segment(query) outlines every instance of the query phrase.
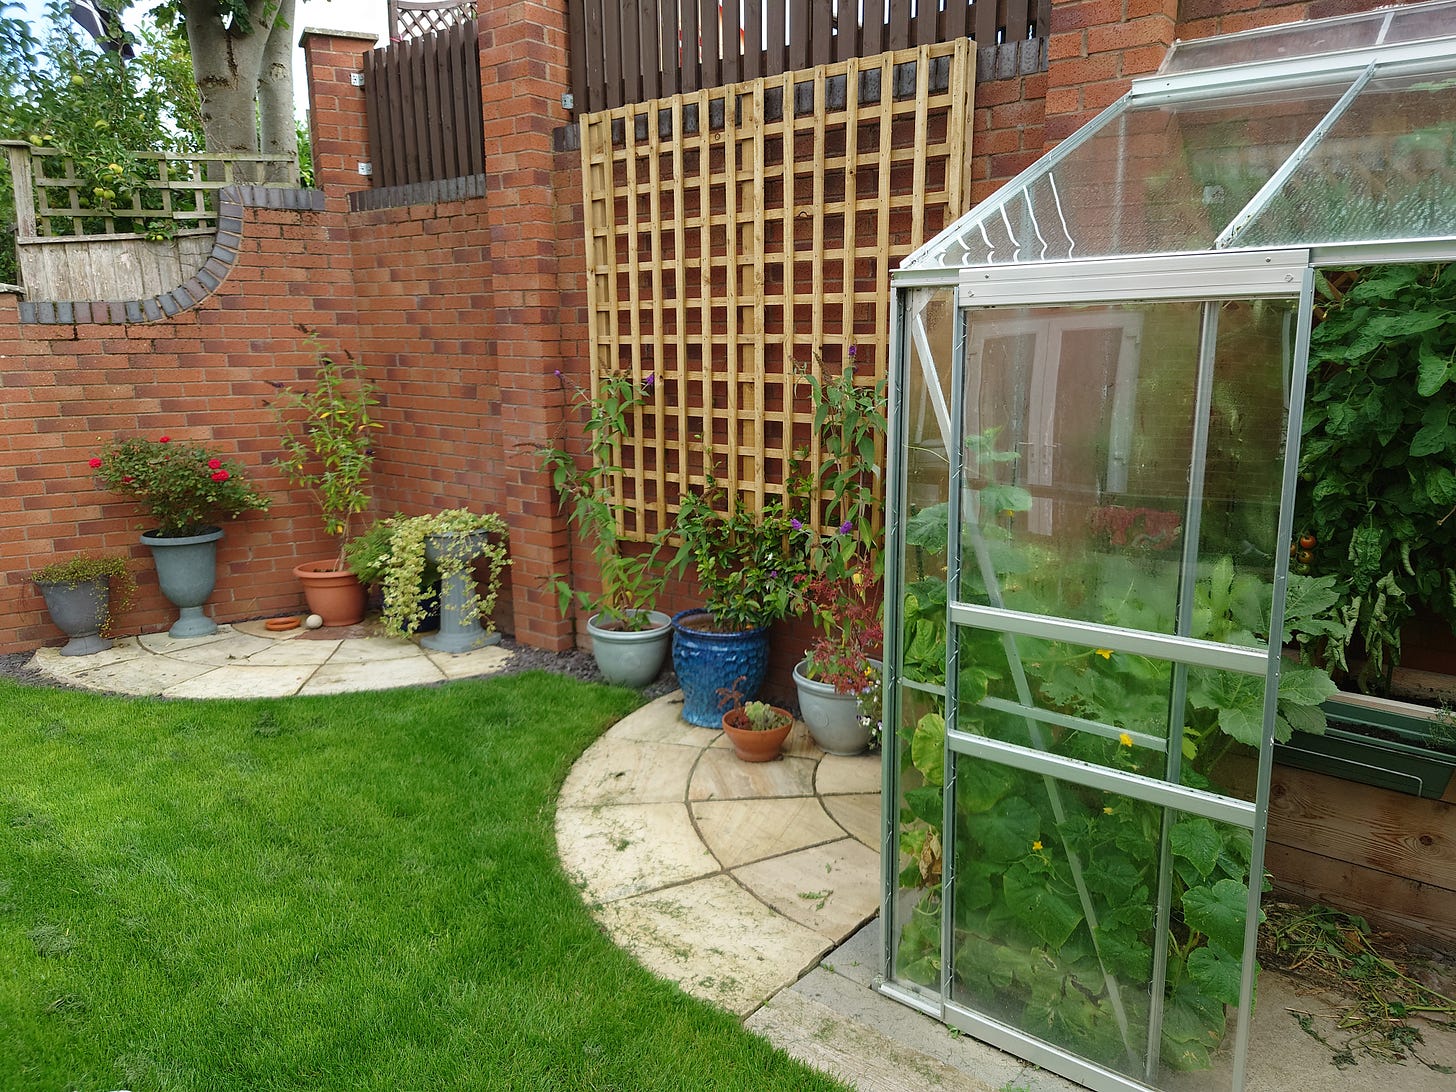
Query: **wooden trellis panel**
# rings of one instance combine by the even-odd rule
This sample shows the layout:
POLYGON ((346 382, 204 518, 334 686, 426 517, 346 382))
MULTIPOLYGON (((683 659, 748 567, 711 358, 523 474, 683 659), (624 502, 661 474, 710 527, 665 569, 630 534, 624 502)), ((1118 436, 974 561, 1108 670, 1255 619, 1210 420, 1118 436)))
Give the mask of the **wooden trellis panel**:
POLYGON ((703 489, 710 475, 756 510, 783 496, 785 476, 813 473, 818 465, 808 391, 798 372, 831 377, 852 366, 857 384, 872 385, 885 374, 889 332, 889 274, 895 264, 967 209, 975 45, 960 39, 595 113, 581 120, 593 391, 603 376, 628 375, 650 395, 633 413, 619 461, 624 535, 644 538, 671 521, 682 491, 703 489))

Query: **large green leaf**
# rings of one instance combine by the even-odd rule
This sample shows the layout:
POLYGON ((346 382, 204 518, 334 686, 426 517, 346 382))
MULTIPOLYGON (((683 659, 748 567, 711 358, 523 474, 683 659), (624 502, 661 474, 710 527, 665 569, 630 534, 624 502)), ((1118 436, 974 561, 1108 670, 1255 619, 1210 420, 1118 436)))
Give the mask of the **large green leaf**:
POLYGON ((965 817, 965 830, 971 840, 979 846, 984 857, 989 861, 1008 862, 1020 860, 1030 852, 1041 831, 1041 819, 1033 807, 1020 797, 1005 798, 995 809, 979 815, 965 817))
POLYGON ((1222 849, 1223 841, 1212 822, 1202 817, 1187 817, 1174 824, 1170 836, 1170 843, 1173 854, 1189 862, 1202 877, 1206 878, 1213 872, 1222 849))
POLYGON ((943 785, 945 736, 946 732, 944 719, 939 713, 928 713, 920 719, 916 726, 911 742, 911 758, 914 765, 931 785, 943 785))
POLYGON ((1210 944, 1192 952, 1189 956, 1187 966, 1191 979, 1202 991, 1223 1004, 1236 1006, 1239 1001, 1242 962, 1239 958, 1228 954, 1222 947, 1216 944, 1210 944))
POLYGON ((963 757, 957 766, 956 795, 956 807, 969 814, 978 814, 988 810, 999 802, 1013 788, 1013 779, 1006 767, 996 763, 983 760, 969 759, 963 757))
POLYGON ((1281 667, 1278 694, 1282 710, 1284 705, 1316 707, 1337 694, 1339 689, 1328 674, 1322 670, 1307 665, 1285 662, 1281 667))
POLYGON ((1016 865, 1006 871, 1003 887, 1008 906, 1021 918, 1023 923, 1053 951, 1062 947, 1083 919, 1081 911, 1072 895, 1053 888, 1050 876, 1029 873, 1024 866, 1016 865))
POLYGON ((948 545, 948 522, 949 506, 945 503, 940 503, 921 510, 910 517, 906 523, 905 538, 907 545, 942 554, 946 552, 948 545))
POLYGON ((1223 879, 1210 886, 1193 887, 1185 892, 1182 899, 1185 921, 1193 929, 1229 951, 1242 951, 1249 893, 1247 885, 1232 879, 1223 879))

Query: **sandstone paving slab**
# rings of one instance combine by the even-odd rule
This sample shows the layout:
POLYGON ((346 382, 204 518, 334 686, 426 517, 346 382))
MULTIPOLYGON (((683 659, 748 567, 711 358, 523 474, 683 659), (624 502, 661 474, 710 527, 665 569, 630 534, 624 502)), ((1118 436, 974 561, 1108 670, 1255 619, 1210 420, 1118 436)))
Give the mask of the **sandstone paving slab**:
POLYGON ((366 663, 402 659, 425 659, 422 650, 412 642, 404 639, 379 636, 368 636, 342 641, 331 660, 335 663, 366 663))
POLYGON ((263 667, 270 666, 306 665, 317 666, 328 661, 341 644, 339 640, 327 641, 291 641, 273 642, 267 647, 247 657, 246 665, 263 667))
POLYGON ((747 763, 738 759, 727 741, 723 740, 705 750, 694 772, 689 790, 689 800, 725 799, 758 799, 793 796, 810 796, 813 792, 814 761, 806 758, 786 757, 763 763, 747 763))
POLYGON ((731 875, 774 910, 836 942, 854 932, 878 911, 880 900, 880 864, 878 854, 852 838, 843 839, 735 868, 731 875))
POLYGON ((692 802, 692 813, 704 842, 725 869, 843 837, 843 832, 814 797, 791 797, 760 800, 717 800, 692 802))
POLYGON ((687 805, 679 802, 559 808, 555 824, 559 856, 568 875, 582 888, 584 899, 605 903, 719 872, 719 865, 693 828, 687 805))
POLYGON ((425 655, 447 679, 460 679, 492 674, 503 669, 513 659, 513 654, 497 645, 492 645, 462 653, 451 653, 426 651, 425 655))
POLYGON ((741 1016, 758 1007, 764 999, 794 981, 829 948, 824 937, 773 912, 728 877, 716 875, 687 884, 606 904, 595 913, 612 938, 653 972, 679 984, 686 992, 741 1016))
POLYGON ((60 647, 38 649, 29 662, 29 666, 57 678, 65 679, 93 672, 99 668, 129 661, 148 655, 140 646, 134 637, 116 641, 112 648, 84 656, 60 656, 60 647))
POLYGON ((318 668, 300 690, 300 694, 318 694, 376 690, 441 682, 445 678, 436 666, 423 656, 356 662, 339 662, 337 653, 335 657, 318 668))
POLYGON ((173 638, 165 630, 155 633, 139 635, 136 639, 141 648, 152 654, 169 656, 181 649, 197 649, 212 644, 230 639, 234 634, 231 625, 221 624, 215 633, 206 636, 183 638, 173 638))
POLYGON ((882 760, 880 754, 866 754, 852 757, 825 755, 819 765, 816 777, 816 790, 822 795, 880 792, 882 777, 882 760))
POLYGON ((801 720, 796 719, 795 723, 785 744, 784 753, 789 756, 810 758, 816 760, 824 757, 824 753, 813 740, 806 724, 801 720))
POLYGON ((881 795, 877 792, 821 797, 824 809, 846 832, 871 849, 878 850, 881 843, 881 795))
POLYGON ((69 681, 81 686, 134 696, 159 695, 169 688, 201 675, 220 670, 213 665, 190 663, 162 656, 143 656, 101 667, 84 675, 73 676, 69 681))
POLYGON ((160 655, 187 662, 218 666, 244 662, 251 656, 275 649, 275 643, 269 640, 238 633, 230 633, 226 635, 219 634, 198 643, 188 640, 173 641, 173 647, 163 647, 153 649, 160 655))
POLYGON ((630 714, 611 728, 608 733, 615 739, 703 748, 714 744, 722 735, 721 731, 691 725, 681 719, 683 699, 680 690, 657 699, 630 714))
POLYGON ((233 664, 215 669, 169 687, 162 692, 164 697, 209 699, 220 698, 258 698, 291 696, 298 692, 317 668, 315 664, 272 666, 253 666, 233 664))
POLYGON ((697 750, 678 745, 617 739, 609 734, 596 741, 573 766, 564 783, 560 798, 560 806, 587 806, 601 804, 683 802, 693 767, 700 757, 697 750))

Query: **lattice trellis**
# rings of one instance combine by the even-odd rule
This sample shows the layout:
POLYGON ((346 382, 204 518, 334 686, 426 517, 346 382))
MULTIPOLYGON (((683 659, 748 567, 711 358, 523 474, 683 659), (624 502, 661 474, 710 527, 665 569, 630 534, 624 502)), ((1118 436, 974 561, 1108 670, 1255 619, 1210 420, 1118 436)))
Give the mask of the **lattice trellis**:
POLYGON ((475 0, 393 0, 389 0, 388 9, 390 32, 393 39, 399 41, 435 33, 476 18, 477 14, 475 0))
POLYGON ((682 490, 703 488, 709 474, 756 510, 783 496, 785 475, 811 473, 820 465, 807 389, 797 372, 833 377, 849 364, 861 385, 882 378, 888 357, 890 269, 966 209, 975 54, 972 42, 963 39, 590 114, 582 120, 590 334, 594 391, 604 375, 630 375, 641 387, 652 375, 651 400, 634 411, 619 465, 624 536, 645 537, 672 520, 682 490))

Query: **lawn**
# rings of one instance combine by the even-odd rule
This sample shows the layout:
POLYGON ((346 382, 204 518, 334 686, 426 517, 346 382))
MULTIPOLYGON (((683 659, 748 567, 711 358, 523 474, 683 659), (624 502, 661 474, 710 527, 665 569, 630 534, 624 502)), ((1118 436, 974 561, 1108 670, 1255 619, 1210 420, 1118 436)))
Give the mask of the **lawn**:
POLYGON ((0 1087, 6 1090, 443 1089, 828 1089, 840 1087, 770 1048, 734 1021, 651 976, 601 934, 556 861, 552 819, 561 779, 584 747, 639 700, 630 692, 539 673, 430 688, 277 700, 196 702, 122 698, 0 684, 0 1087))

